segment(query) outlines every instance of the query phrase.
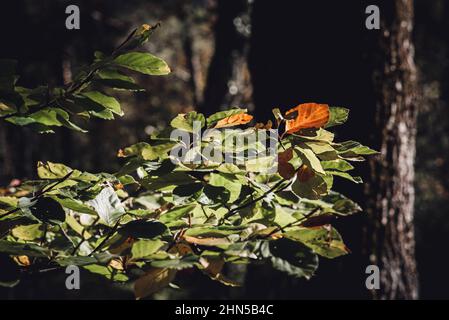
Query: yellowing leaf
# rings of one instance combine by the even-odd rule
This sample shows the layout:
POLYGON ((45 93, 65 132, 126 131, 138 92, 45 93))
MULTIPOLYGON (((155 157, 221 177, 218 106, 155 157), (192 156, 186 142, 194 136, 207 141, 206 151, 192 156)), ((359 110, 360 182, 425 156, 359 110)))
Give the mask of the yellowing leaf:
POLYGON ((25 255, 20 255, 22 256, 15 256, 14 259, 16 263, 22 266, 30 266, 31 264, 29 257, 25 255))
POLYGON ((183 237, 187 242, 199 245, 210 246, 222 245, 230 243, 230 241, 226 238, 200 238, 184 235, 184 237, 183 237))
POLYGON ((136 280, 134 284, 134 292, 136 299, 140 299, 148 296, 160 290, 165 287, 173 280, 175 276, 177 271, 172 269, 164 268, 153 268, 148 271, 141 277, 136 280))
POLYGON ((119 258, 115 259, 113 259, 109 262, 109 266, 113 268, 113 269, 120 270, 124 270, 123 263, 123 261, 119 258))
POLYGON ((215 128, 219 128, 230 127, 238 125, 249 123, 253 118, 254 117, 245 113, 240 113, 242 114, 238 114, 232 115, 223 119, 219 120, 214 127, 215 128))
POLYGON ((25 225, 19 226, 13 229, 12 231, 12 235, 17 238, 28 241, 43 237, 43 229, 42 224, 33 224, 31 225, 25 225))

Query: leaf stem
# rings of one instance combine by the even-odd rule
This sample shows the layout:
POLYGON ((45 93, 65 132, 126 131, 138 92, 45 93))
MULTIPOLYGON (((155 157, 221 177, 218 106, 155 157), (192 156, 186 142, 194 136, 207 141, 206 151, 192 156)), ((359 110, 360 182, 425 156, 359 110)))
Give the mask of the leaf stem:
MULTIPOLYGON (((47 192, 51 191, 55 187, 59 184, 68 179, 70 176, 74 171, 73 169, 72 171, 67 174, 62 178, 55 184, 47 188, 45 187, 34 196, 31 200, 34 201, 38 199, 40 197, 47 192)), ((22 208, 18 207, 17 207, 1 215, 0 214, 0 219, 1 219, 18 211, 22 208)))
POLYGON ((323 208, 319 207, 317 207, 312 210, 299 219, 288 224, 282 227, 278 227, 276 228, 267 235, 265 236, 268 237, 269 237, 278 232, 282 232, 286 229, 306 220, 317 212, 321 210, 323 208))
POLYGON ((283 179, 279 181, 272 187, 262 195, 247 202, 227 212, 221 219, 219 223, 219 225, 223 224, 225 220, 237 213, 238 211, 247 207, 265 198, 266 196, 274 191, 279 192, 283 190, 288 187, 290 183, 287 184, 283 187, 278 190, 276 190, 283 183, 288 180, 283 179))

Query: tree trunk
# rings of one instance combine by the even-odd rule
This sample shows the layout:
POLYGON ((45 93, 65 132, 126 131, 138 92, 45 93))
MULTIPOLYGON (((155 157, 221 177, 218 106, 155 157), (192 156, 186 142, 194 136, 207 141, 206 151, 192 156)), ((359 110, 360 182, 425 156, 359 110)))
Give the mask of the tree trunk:
POLYGON ((252 93, 247 62, 247 53, 249 48, 250 22, 250 14, 249 13, 251 6, 248 0, 217 0, 217 12, 218 16, 215 28, 215 52, 209 67, 206 86, 203 100, 198 111, 208 114, 218 111, 223 106, 229 107, 234 106, 248 107, 251 102, 251 97, 252 93))
POLYGON ((413 0, 396 0, 383 3, 381 7, 381 29, 379 33, 379 41, 378 52, 374 52, 377 59, 373 69, 374 93, 376 104, 376 141, 381 155, 370 160, 371 176, 368 192, 369 200, 368 210, 370 223, 367 229, 370 262, 380 267, 380 290, 373 290, 374 297, 378 299, 418 299, 418 280, 415 256, 414 221, 414 171, 417 101, 417 91, 416 70, 414 62, 414 49, 412 40, 413 18, 413 0))

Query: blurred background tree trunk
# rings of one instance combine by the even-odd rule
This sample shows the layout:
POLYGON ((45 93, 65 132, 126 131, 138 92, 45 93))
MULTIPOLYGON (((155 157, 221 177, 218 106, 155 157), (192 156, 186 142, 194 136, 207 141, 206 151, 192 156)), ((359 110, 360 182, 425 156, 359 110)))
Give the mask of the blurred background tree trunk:
POLYGON ((371 263, 379 266, 381 277, 380 290, 373 290, 374 297, 382 299, 418 299, 418 280, 415 256, 414 213, 414 172, 417 106, 417 81, 412 34, 414 19, 413 0, 397 0, 384 3, 381 9, 381 28, 380 37, 373 70, 374 90, 376 105, 376 135, 374 136, 380 155, 370 159, 371 171, 368 193, 368 203, 369 225, 367 229, 368 244, 367 248, 371 263))
POLYGON ((249 37, 251 30, 250 15, 251 3, 247 0, 217 0, 217 20, 214 27, 215 45, 213 58, 209 66, 206 85, 202 102, 199 106, 199 111, 206 114, 214 113, 224 106, 228 108, 232 106, 244 107, 248 107, 251 102, 252 98, 251 82, 247 65, 247 56, 249 48, 249 37))

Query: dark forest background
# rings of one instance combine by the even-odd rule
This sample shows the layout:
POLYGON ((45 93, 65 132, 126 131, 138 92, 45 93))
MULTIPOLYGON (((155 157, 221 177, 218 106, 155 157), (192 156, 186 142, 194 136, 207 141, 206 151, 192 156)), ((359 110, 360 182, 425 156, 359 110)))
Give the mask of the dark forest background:
MULTIPOLYGON (((118 149, 144 139, 156 128, 163 127, 178 113, 196 109, 208 114, 230 106, 248 107, 261 120, 270 118, 274 106, 285 110, 303 102, 315 102, 351 108, 350 122, 337 130, 338 139, 352 138, 381 149, 382 113, 385 97, 400 96, 394 86, 393 77, 382 69, 392 61, 392 47, 382 45, 386 30, 390 30, 392 40, 403 37, 394 27, 406 18, 413 22, 413 31, 407 40, 415 46, 406 53, 413 56, 417 77, 408 93, 410 74, 406 72, 400 74, 404 88, 404 97, 413 96, 419 115, 405 135, 416 136, 416 152, 414 180, 415 196, 413 201, 416 254, 405 258, 416 261, 417 272, 403 268, 401 281, 413 283, 417 273, 419 284, 412 285, 422 299, 449 298, 449 260, 446 256, 449 242, 449 36, 449 2, 442 0, 407 0, 408 7, 398 7, 398 1, 340 1, 204 0, 52 1, 10 0, 2 2, 0 13, 0 58, 13 58, 19 61, 20 86, 31 87, 43 84, 58 85, 69 82, 75 70, 93 59, 94 51, 110 52, 136 26, 160 21, 163 25, 151 38, 146 48, 167 61, 173 71, 168 77, 142 77, 139 83, 148 90, 144 93, 122 95, 125 117, 112 121, 91 121, 87 135, 61 129, 52 135, 39 135, 26 129, 0 122, 0 186, 7 186, 12 179, 34 178, 36 161, 47 160, 94 172, 115 170, 121 165, 115 154, 118 149), (379 5, 383 23, 381 30, 367 30, 365 8, 371 4, 379 5), (65 8, 71 4, 79 5, 81 15, 81 30, 67 30, 65 8)), ((366 221, 376 219, 375 206, 371 204, 379 193, 371 166, 367 162, 359 173, 372 184, 370 190, 338 181, 336 189, 360 202, 364 208, 375 208, 358 216, 340 221, 338 227, 354 254, 334 261, 322 261, 316 277, 309 281, 293 280, 268 269, 238 270, 245 279, 245 288, 231 289, 214 284, 194 273, 184 285, 187 289, 181 292, 169 288, 155 298, 369 298, 374 296, 365 289, 365 268, 370 257, 369 236, 377 230, 366 221)), ((59 290, 43 290, 50 282, 38 284, 31 279, 35 289, 25 289, 26 284, 15 292, 6 293, 8 297, 59 297, 59 290)), ((96 289, 83 292, 82 297, 127 297, 124 292, 96 289)), ((380 295, 385 298, 417 298, 411 294, 380 295)), ((395 168, 401 165, 387 156, 385 167, 395 168)), ((396 49, 401 53, 403 42, 396 49)))

